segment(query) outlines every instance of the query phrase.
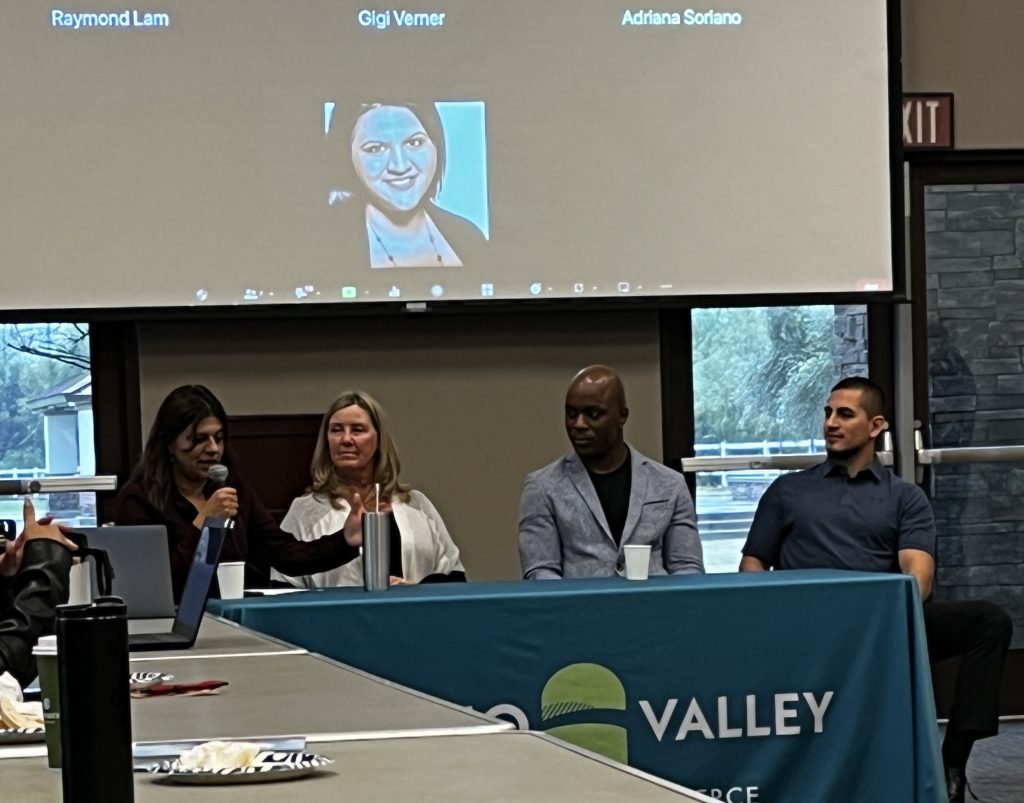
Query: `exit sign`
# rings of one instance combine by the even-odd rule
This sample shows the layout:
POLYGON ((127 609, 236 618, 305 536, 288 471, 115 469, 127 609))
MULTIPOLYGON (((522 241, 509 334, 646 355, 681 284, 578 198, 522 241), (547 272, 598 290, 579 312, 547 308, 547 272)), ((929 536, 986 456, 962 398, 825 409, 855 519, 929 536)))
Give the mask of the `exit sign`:
POLYGON ((903 94, 902 117, 903 144, 905 149, 938 149, 954 147, 953 128, 953 93, 926 93, 924 94, 903 94))

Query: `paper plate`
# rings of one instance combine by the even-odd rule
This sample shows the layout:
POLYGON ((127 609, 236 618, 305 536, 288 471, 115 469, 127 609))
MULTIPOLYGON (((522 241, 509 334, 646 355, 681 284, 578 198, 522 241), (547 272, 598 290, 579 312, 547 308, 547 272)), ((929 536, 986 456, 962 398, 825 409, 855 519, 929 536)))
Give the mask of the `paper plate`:
POLYGON ((0 727, 0 744, 10 744, 40 742, 45 741, 45 729, 41 726, 36 727, 5 729, 0 727))
POLYGON ((305 777, 332 763, 333 759, 314 754, 264 751, 258 754, 252 766, 212 771, 182 769, 177 759, 155 765, 149 770, 155 780, 181 784, 232 784, 283 781, 305 777))
POLYGON ((134 672, 130 674, 130 690, 135 691, 144 690, 159 683, 163 683, 172 679, 175 676, 157 672, 134 672))

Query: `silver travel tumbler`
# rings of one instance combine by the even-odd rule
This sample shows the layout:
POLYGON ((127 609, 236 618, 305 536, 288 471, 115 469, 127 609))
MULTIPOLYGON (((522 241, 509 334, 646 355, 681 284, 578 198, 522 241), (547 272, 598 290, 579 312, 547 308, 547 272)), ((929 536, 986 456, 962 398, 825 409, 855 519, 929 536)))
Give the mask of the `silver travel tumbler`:
POLYGON ((364 585, 365 591, 377 591, 389 589, 390 565, 390 537, 389 514, 366 512, 362 518, 363 545, 362 550, 364 585))

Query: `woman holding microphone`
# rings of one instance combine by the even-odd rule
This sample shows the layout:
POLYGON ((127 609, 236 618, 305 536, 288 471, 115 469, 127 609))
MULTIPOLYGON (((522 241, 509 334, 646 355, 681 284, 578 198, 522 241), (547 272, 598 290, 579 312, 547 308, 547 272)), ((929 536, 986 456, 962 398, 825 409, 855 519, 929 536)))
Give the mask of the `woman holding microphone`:
POLYGON ((327 571, 355 559, 362 541, 361 520, 357 515, 348 516, 329 537, 312 542, 301 541, 280 529, 242 476, 231 466, 227 418, 223 406, 210 390, 201 385, 186 385, 173 390, 160 406, 137 467, 117 497, 115 522, 120 525, 162 524, 167 528, 169 554, 175 600, 179 601, 203 525, 214 519, 232 519, 234 526, 228 530, 221 555, 221 561, 246 561, 246 586, 264 582, 270 567, 293 574, 327 571), (227 480, 211 479, 211 466, 222 465, 228 468, 227 480))

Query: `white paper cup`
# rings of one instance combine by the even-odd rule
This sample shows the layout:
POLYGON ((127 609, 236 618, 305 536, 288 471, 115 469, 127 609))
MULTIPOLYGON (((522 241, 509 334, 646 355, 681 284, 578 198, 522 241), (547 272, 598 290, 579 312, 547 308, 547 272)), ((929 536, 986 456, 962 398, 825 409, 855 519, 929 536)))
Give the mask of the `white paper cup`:
POLYGON ((92 586, 90 565, 84 562, 71 566, 68 604, 87 604, 92 602, 92 586))
POLYGON ((244 578, 245 562, 223 562, 218 565, 217 574, 220 591, 221 599, 241 599, 244 595, 244 578))
POLYGON ((649 573, 649 569, 651 545, 624 545, 625 565, 625 575, 627 579, 634 580, 647 580, 649 573))
POLYGON ((61 749, 59 681, 56 634, 41 637, 32 651, 37 663, 42 702, 48 761, 48 766, 54 769, 61 768, 61 749))

